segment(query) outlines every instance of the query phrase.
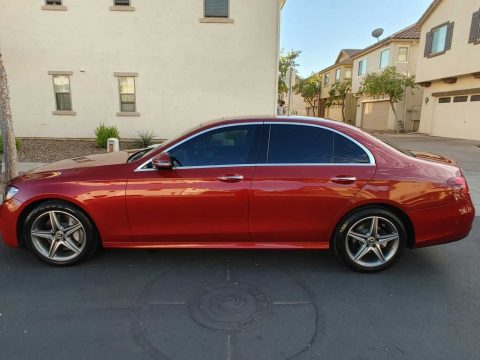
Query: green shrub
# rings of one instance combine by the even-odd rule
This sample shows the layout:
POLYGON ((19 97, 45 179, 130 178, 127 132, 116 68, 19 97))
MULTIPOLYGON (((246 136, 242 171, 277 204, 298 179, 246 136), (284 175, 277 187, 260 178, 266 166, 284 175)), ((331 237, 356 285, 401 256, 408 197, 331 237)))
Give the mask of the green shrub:
POLYGON ((107 149, 107 142, 109 138, 115 138, 120 139, 119 134, 119 132, 116 126, 106 126, 105 124, 101 123, 95 130, 96 143, 99 147, 107 149))
MULTIPOLYGON (((16 144, 17 151, 18 150, 22 147, 22 143, 20 139, 16 138, 15 140, 16 144)), ((3 153, 3 139, 1 135, 0 138, 0 153, 3 153)))
POLYGON ((138 130, 137 135, 138 133, 137 146, 141 148, 145 148, 153 144, 153 141, 155 136, 153 132, 149 131, 139 131, 138 130))

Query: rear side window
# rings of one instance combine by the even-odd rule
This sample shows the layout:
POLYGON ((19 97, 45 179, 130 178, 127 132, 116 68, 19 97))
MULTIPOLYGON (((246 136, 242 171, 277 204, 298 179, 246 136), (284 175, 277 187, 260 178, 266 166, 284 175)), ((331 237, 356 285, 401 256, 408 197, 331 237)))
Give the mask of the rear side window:
POLYGON ((335 133, 334 138, 334 150, 333 163, 337 163, 341 164, 345 163, 354 164, 368 164, 370 161, 369 157, 365 151, 358 145, 352 141, 345 137, 339 134, 335 133))
POLYGON ((362 148, 352 141, 345 137, 330 130, 311 126, 293 125, 273 124, 270 131, 270 139, 267 157, 267 163, 272 164, 345 164, 349 163, 358 164, 370 163, 369 158, 366 152, 362 148))

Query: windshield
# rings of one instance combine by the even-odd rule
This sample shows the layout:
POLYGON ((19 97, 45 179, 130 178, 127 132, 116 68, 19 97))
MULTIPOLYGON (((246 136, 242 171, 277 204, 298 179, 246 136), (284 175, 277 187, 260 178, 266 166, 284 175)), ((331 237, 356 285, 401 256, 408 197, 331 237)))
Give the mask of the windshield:
POLYGON ((417 157, 410 151, 405 149, 394 143, 390 142, 390 141, 383 138, 377 137, 377 139, 378 139, 387 145, 404 154, 408 156, 415 157, 417 157))

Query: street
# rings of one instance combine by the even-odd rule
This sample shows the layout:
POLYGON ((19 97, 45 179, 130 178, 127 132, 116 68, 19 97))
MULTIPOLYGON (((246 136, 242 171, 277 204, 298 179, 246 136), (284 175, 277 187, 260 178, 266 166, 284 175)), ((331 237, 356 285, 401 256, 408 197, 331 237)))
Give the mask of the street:
MULTIPOLYGON (((344 268, 332 253, 312 251, 116 250, 104 251, 77 267, 55 268, 42 264, 30 254, 0 245, 0 359, 148 359, 195 360, 374 359, 477 359, 480 351, 480 219, 478 215, 469 238, 450 244, 405 252, 400 260, 387 271, 371 275, 356 273, 344 268)), ((475 142, 428 137, 420 135, 381 135, 409 149, 432 151, 456 158, 465 169, 478 213, 480 202, 480 151, 475 142)))

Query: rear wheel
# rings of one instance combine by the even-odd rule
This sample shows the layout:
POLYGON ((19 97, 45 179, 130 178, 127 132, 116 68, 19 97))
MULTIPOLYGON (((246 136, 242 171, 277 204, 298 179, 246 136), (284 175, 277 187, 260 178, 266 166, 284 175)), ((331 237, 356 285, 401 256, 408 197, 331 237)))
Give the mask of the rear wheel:
POLYGON ((334 245, 337 255, 346 265, 355 270, 365 272, 373 272, 382 270, 392 265, 400 256, 407 241, 407 234, 403 222, 393 213, 387 210, 380 208, 368 208, 353 213, 341 222, 337 228, 334 245))
POLYGON ((87 258, 96 250, 98 242, 98 238, 96 230, 89 218, 81 211, 70 204, 58 201, 49 201, 36 206, 26 217, 24 229, 24 238, 29 248, 42 260, 50 264, 59 266, 72 265, 77 263, 87 258))

